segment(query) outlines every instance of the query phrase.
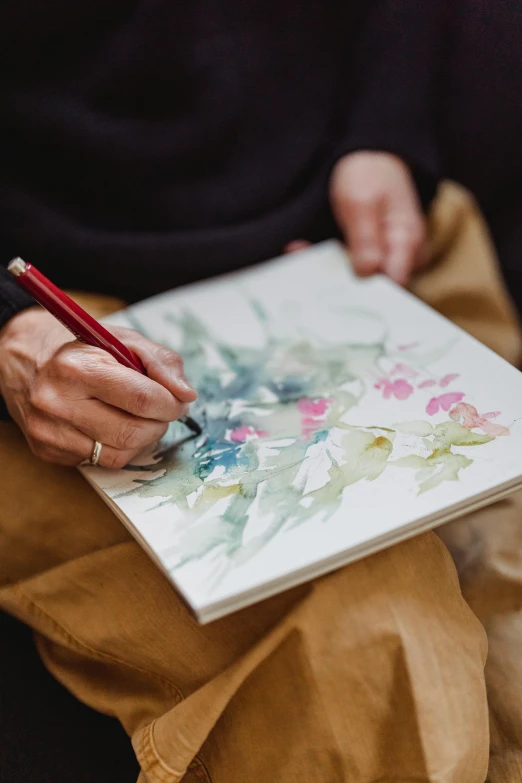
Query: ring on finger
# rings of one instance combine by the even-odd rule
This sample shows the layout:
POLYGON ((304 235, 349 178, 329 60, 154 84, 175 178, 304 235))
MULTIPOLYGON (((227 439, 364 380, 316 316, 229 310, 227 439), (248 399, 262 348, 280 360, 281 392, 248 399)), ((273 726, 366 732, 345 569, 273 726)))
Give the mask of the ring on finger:
POLYGON ((102 445, 99 441, 95 440, 92 452, 89 460, 90 464, 94 466, 98 465, 102 450, 102 445))

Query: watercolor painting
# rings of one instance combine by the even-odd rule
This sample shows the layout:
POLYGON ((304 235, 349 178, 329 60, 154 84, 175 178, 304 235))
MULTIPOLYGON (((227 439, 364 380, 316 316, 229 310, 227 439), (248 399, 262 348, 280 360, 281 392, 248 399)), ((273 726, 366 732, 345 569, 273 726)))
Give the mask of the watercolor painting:
MULTIPOLYGON (((203 540, 198 536, 192 551, 184 546, 179 566, 189 558, 199 558, 215 547, 229 559, 247 559, 283 528, 300 525, 319 513, 326 519, 339 507, 344 489, 357 481, 376 481, 386 469, 413 469, 420 493, 432 490, 445 481, 458 481, 460 471, 470 466, 473 460, 459 452, 459 447, 479 447, 500 436, 510 435, 507 427, 493 422, 501 412, 479 414, 471 404, 464 402, 465 392, 446 390, 451 386, 459 389, 457 372, 438 379, 424 377, 412 363, 396 362, 386 370, 395 357, 387 355, 384 343, 365 346, 347 343, 329 349, 298 340, 286 342, 270 334, 269 324, 260 303, 252 300, 251 307, 266 331, 266 344, 259 350, 242 350, 218 342, 193 313, 170 314, 168 321, 176 324, 183 337, 176 347, 184 358, 187 372, 200 394, 191 414, 202 424, 203 436, 189 439, 175 424, 170 434, 170 445, 154 455, 150 463, 139 467, 145 474, 128 492, 142 498, 151 497, 174 505, 186 514, 188 529, 222 499, 228 500, 225 510, 208 523, 203 540), (392 397, 406 402, 415 393, 426 396, 426 420, 401 422, 392 427, 379 426, 378 417, 366 426, 350 424, 349 412, 371 388, 381 391, 383 402, 392 397), (270 524, 246 546, 242 535, 254 507, 257 514, 270 519, 270 524), (419 445, 410 456, 394 458, 394 441, 400 433, 414 437, 419 445), (442 410, 448 419, 433 426, 429 419, 442 410), (312 487, 321 460, 322 486, 312 487), (208 354, 220 359, 209 366, 208 354)), ((130 323, 144 332, 144 325, 131 319, 130 323)))
POLYGON ((438 493, 447 485, 458 481, 473 466, 476 455, 498 440, 509 440, 511 422, 498 410, 481 412, 458 363, 458 336, 441 331, 440 339, 426 347, 422 341, 398 342, 382 308, 371 309, 372 302, 346 302, 337 306, 337 319, 363 326, 333 341, 315 332, 313 322, 300 329, 295 309, 286 315, 293 327, 280 330, 264 296, 255 297, 255 287, 231 280, 226 293, 234 292, 258 337, 254 345, 221 337, 195 307, 185 306, 181 299, 155 313, 152 333, 142 312, 133 307, 119 320, 178 351, 184 358, 186 373, 200 394, 190 413, 204 430, 200 437, 187 437, 186 429, 175 422, 158 448, 121 472, 117 482, 104 482, 104 470, 87 468, 116 504, 127 510, 134 503, 147 510, 139 531, 146 536, 146 519, 169 509, 176 520, 175 536, 162 543, 161 558, 173 575, 192 565, 205 563, 204 578, 207 591, 215 590, 232 570, 246 565, 287 533, 311 526, 326 529, 347 501, 352 487, 407 481, 409 501, 438 493))

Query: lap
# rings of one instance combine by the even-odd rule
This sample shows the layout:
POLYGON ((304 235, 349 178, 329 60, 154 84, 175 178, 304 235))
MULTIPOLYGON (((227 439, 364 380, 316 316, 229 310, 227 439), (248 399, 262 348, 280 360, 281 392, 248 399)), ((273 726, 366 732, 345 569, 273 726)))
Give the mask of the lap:
POLYGON ((0 422, 0 494, 2 505, 0 512, 0 585, 6 585, 28 578, 85 555, 129 540, 129 535, 110 510, 88 486, 77 470, 45 463, 32 455, 19 429, 12 423, 0 422))
POLYGON ((518 492, 510 498, 440 529, 440 535, 449 549, 457 565, 464 597, 485 628, 489 643, 489 653, 485 672, 490 714, 491 752, 489 779, 492 783, 512 783, 522 781, 522 657, 520 653, 522 638, 522 493, 518 492))
MULTIPOLYGON (((328 666, 330 650, 338 657, 342 649, 351 660, 352 670, 367 668, 370 646, 376 659, 374 669, 375 683, 382 678, 385 664, 408 648, 410 670, 418 669, 416 676, 428 676, 430 664, 417 664, 415 650, 420 654, 429 638, 433 647, 432 661, 435 667, 428 677, 437 677, 441 657, 446 659, 448 638, 455 640, 449 647, 460 650, 463 670, 472 661, 475 677, 480 679, 484 646, 483 632, 462 598, 454 566, 444 546, 433 533, 425 534, 217 622, 202 627, 197 624, 156 567, 77 471, 42 463, 32 456, 14 425, 3 423, 0 427, 0 463, 6 466, 0 478, 0 495, 3 499, 0 559, 4 562, 0 605, 34 627, 44 636, 41 647, 65 646, 75 651, 75 662, 62 662, 68 672, 61 677, 89 703, 94 697, 98 709, 113 710, 118 688, 127 701, 123 718, 129 731, 161 714, 243 658, 277 628, 287 627, 287 633, 296 632, 314 652, 314 659, 328 666), (83 669, 87 658, 111 669, 112 690, 104 696, 96 692, 95 669, 90 683, 85 680, 83 669)), ((57 670, 62 665, 55 650, 57 670)))
MULTIPOLYGON (((460 758, 458 748, 485 740, 483 677, 485 643, 483 631, 461 596, 454 566, 444 546, 433 533, 425 534, 203 628, 196 623, 161 574, 77 471, 45 464, 31 456, 20 433, 10 424, 0 424, 0 562, 0 605, 36 628, 45 663, 72 691, 92 706, 119 716, 133 738, 144 770, 158 752, 163 757, 161 774, 150 773, 146 780, 179 780, 199 747, 213 780, 278 779, 266 756, 256 767, 247 767, 257 755, 251 737, 277 754, 300 753, 291 770, 306 770, 300 778, 315 781, 306 760, 312 736, 315 751, 326 755, 319 780, 340 780, 339 765, 349 768, 348 780, 376 779, 392 773, 401 778, 430 779, 423 766, 429 762, 439 769, 454 769, 460 758), (226 766, 225 756, 241 763, 239 778, 226 766), (166 769, 177 765, 178 771, 167 777, 166 769)), ((466 283, 455 299, 455 279, 439 267, 426 275, 426 298, 449 315, 466 311, 466 283)), ((497 294, 491 316, 499 325, 498 342, 515 356, 519 344, 512 318, 496 318, 505 301, 497 294)), ((474 216, 469 210, 459 229, 447 223, 437 231, 455 250, 454 234, 465 248, 474 216)), ((479 780, 485 752, 482 746, 455 777, 438 777, 442 780, 479 780)), ((490 301, 495 285, 474 266, 474 284, 490 301)), ((472 568, 463 586, 473 604, 473 588, 472 568)), ((489 512, 503 519, 508 504, 489 512)), ((473 332, 476 323, 465 316, 461 323, 473 332)), ((469 535, 461 532, 449 541, 458 556, 455 537, 469 535)), ((504 575, 510 581, 509 563, 503 562, 504 575)), ((198 765, 196 779, 207 780, 198 765)), ((483 618, 492 632, 495 623, 483 618)), ((459 265, 450 261, 455 275, 459 265)))

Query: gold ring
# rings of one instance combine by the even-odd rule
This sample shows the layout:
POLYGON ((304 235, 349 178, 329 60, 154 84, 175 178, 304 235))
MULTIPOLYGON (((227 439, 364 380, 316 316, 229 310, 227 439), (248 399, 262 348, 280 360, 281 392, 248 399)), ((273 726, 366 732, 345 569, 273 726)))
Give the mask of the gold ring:
POLYGON ((98 442, 99 441, 94 441, 94 445, 92 453, 90 459, 90 464, 96 466, 98 463, 101 455, 102 447, 102 443, 98 442))

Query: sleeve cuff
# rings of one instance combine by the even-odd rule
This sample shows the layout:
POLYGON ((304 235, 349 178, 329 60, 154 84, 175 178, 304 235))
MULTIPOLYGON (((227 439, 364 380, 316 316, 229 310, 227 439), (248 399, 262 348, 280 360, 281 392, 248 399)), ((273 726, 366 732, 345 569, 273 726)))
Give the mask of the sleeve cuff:
POLYGON ((36 305, 36 302, 33 297, 21 288, 16 282, 4 266, 0 263, 0 328, 6 324, 9 320, 20 312, 36 305))

